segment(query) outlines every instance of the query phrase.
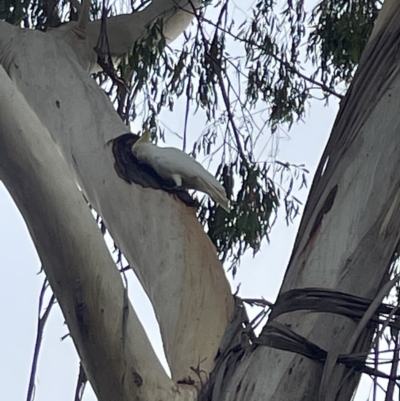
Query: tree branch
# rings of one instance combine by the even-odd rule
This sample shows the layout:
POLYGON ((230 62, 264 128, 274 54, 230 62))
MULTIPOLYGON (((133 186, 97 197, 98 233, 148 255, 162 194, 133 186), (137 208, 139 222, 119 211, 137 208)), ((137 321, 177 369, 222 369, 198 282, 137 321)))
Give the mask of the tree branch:
MULTIPOLYGON (((286 68, 296 75, 308 82, 319 87, 322 90, 342 100, 343 95, 339 94, 327 86, 325 84, 307 76, 302 73, 295 67, 290 63, 284 60, 280 57, 274 53, 268 52, 268 55, 281 64, 286 68)), ((262 51, 266 49, 259 45, 255 42, 240 37, 236 35, 230 31, 225 29, 214 22, 208 19, 201 15, 201 21, 206 22, 222 32, 226 34, 239 42, 246 43, 262 51)))
POLYGON ((194 399, 195 391, 187 386, 177 386, 167 376, 153 350, 131 304, 127 305, 128 313, 124 315, 124 288, 118 272, 88 207, 76 185, 76 180, 50 135, 2 67, 0 67, 0 167, 1 177, 23 216, 33 239, 47 277, 60 305, 88 377, 99 401, 142 399, 146 401, 162 400, 169 401, 185 401, 194 399), (126 318, 126 330, 124 335, 123 324, 126 318))
MULTIPOLYGON (((131 52, 136 41, 144 35, 151 24, 162 18, 163 22, 164 33, 167 43, 169 43, 176 39, 186 28, 193 18, 192 7, 198 8, 202 2, 199 0, 193 0, 193 3, 189 3, 188 0, 154 0, 151 4, 141 11, 130 14, 123 14, 107 18, 107 26, 108 38, 110 49, 110 55, 115 59, 123 56, 131 52)), ((101 20, 89 22, 87 30, 90 48, 94 48, 98 40, 101 30, 101 20)))

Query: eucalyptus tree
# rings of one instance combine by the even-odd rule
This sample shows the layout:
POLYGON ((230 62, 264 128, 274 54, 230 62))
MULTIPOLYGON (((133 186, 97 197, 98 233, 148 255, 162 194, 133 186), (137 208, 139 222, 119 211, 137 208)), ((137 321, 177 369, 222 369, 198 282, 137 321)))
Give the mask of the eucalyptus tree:
MULTIPOLYGON (((42 262, 44 270, 65 317, 86 374, 99 400, 170 400, 351 399, 361 371, 370 371, 364 364, 378 320, 376 313, 395 280, 390 282, 389 268, 398 243, 398 146, 396 141, 398 76, 396 46, 400 8, 394 0, 387 0, 372 31, 381 4, 375 1, 323 1, 313 10, 308 33, 303 1, 288 1, 281 9, 272 1, 258 1, 246 21, 237 28, 228 13, 236 8, 229 0, 217 3, 218 19, 210 20, 205 10, 214 5, 193 1, 154 0, 149 4, 131 4, 124 15, 97 3, 14 1, 2 3, 0 31, 0 175, 26 221, 42 262), (322 94, 324 99, 335 96, 341 99, 341 109, 315 177, 280 295, 260 336, 255 336, 245 314, 242 302, 231 294, 221 263, 224 259, 235 271, 239 259, 249 247, 256 253, 267 236, 280 203, 284 204, 289 221, 297 211, 296 199, 290 195, 296 177, 305 185, 304 168, 273 162, 293 178, 283 190, 268 175, 269 163, 256 163, 255 150, 259 133, 267 131, 272 135, 284 124, 288 127, 304 115, 309 99, 322 94), (129 129, 129 122, 142 117, 144 129, 159 129, 159 115, 164 107, 172 109, 180 96, 187 98, 187 117, 192 107, 204 110, 209 128, 194 146, 192 154, 216 152, 221 161, 217 172, 231 200, 231 213, 205 202, 199 203, 136 161, 130 150, 137 138, 129 129), (132 307, 121 276, 90 211, 94 208, 146 291, 154 307, 172 376, 165 374, 132 307), (177 53, 168 46, 193 20, 196 26, 177 53), (229 39, 243 46, 243 58, 228 55, 229 39), (304 42, 312 74, 302 71, 303 54, 299 49, 304 42), (260 129, 252 115, 262 109, 264 124, 260 129)), ((182 140, 186 147, 186 125, 182 140)))

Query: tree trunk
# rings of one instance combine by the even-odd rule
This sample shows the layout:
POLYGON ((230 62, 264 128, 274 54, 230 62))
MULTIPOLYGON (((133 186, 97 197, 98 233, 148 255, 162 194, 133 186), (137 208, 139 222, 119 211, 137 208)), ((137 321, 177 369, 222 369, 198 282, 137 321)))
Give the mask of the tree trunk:
POLYGON ((144 330, 127 298, 118 272, 87 205, 77 187, 73 175, 47 130, 19 92, 2 67, 0 67, 0 152, 0 174, 23 216, 41 259, 45 272, 60 305, 88 377, 99 400, 194 400, 195 390, 182 386, 178 387, 168 378, 150 344, 144 330))
MULTIPOLYGON (((388 280, 388 268, 400 237, 400 140, 399 136, 400 114, 400 76, 398 47, 400 43, 400 3, 389 1, 382 11, 387 17, 380 22, 365 50, 356 75, 339 111, 332 133, 316 173, 277 304, 282 295, 293 289, 312 288, 329 289, 374 300, 382 298, 381 288, 388 280)), ((336 362, 336 355, 370 351, 372 327, 358 332, 359 321, 335 313, 317 313, 311 310, 296 310, 278 316, 268 322, 259 339, 260 343, 268 342, 275 333, 270 334, 269 327, 278 322, 328 352, 328 362, 321 364, 294 352, 282 351, 260 345, 252 345, 230 353, 214 375, 211 392, 213 401, 305 400, 312 401, 351 400, 360 375, 336 362)))

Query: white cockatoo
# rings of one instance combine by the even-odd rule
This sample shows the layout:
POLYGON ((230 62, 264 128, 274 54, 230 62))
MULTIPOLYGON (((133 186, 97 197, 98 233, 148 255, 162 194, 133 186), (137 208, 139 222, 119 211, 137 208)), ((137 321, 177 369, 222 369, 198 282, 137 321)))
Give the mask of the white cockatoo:
POLYGON ((151 166, 160 177, 167 180, 173 180, 177 187, 201 191, 207 194, 226 211, 230 212, 225 189, 216 179, 213 175, 209 173, 206 169, 191 156, 176 148, 168 147, 159 147, 151 143, 151 132, 147 129, 142 136, 138 139, 132 147, 132 152, 138 161, 151 166))

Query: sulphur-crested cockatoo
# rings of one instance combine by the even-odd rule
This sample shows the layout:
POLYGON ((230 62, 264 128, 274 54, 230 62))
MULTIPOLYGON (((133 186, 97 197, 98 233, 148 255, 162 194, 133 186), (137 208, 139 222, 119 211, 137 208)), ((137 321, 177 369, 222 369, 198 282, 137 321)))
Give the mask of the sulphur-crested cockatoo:
POLYGON ((151 143, 151 132, 147 129, 144 134, 138 139, 132 147, 132 152, 139 161, 152 167, 158 175, 164 179, 173 180, 177 187, 181 187, 187 189, 194 189, 206 193, 217 203, 229 213, 228 201, 224 187, 199 163, 192 157, 177 148, 165 147, 159 147, 151 143))

